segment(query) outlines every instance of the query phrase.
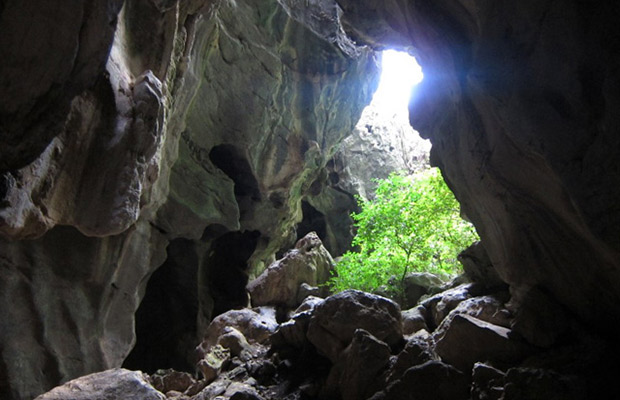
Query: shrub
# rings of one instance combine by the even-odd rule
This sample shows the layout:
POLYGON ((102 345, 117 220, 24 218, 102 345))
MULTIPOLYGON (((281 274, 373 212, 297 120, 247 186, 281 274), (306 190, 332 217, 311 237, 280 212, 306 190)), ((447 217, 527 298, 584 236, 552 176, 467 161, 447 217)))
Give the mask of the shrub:
MULTIPOLYGON (((460 218, 458 203, 443 180, 439 171, 435 168, 410 176, 394 172, 386 180, 379 180, 374 200, 367 201, 357 197, 361 212, 352 214, 357 232, 352 243, 359 251, 345 253, 336 266, 336 273, 329 282, 333 291, 340 291, 351 288, 367 291, 373 291, 386 284, 391 277, 396 277, 401 286, 407 274, 414 271, 429 272, 448 277, 461 272, 461 267, 457 260, 458 253, 478 238, 472 225, 460 218)), ((402 287, 390 288, 395 292, 400 292, 402 287)))

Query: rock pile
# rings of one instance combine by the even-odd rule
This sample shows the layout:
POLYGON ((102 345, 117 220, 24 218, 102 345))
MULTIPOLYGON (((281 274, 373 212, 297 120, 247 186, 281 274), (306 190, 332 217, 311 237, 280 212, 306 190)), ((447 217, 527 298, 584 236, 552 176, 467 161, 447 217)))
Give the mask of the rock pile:
POLYGON ((327 276, 323 268, 332 265, 317 237, 311 235, 299 241, 295 249, 249 285, 250 290, 278 294, 278 285, 282 285, 285 296, 276 301, 259 301, 260 306, 249 309, 231 310, 213 319, 197 351, 196 375, 170 370, 161 370, 151 376, 125 370, 112 370, 79 378, 40 396, 37 400, 88 398, 127 399, 230 400, 322 399, 363 400, 431 400, 590 399, 603 378, 599 363, 608 349, 604 341, 589 335, 538 290, 532 290, 530 298, 546 316, 529 317, 527 308, 516 313, 511 311, 510 295, 504 287, 492 289, 481 283, 466 283, 423 299, 413 308, 403 311, 395 301, 378 295, 350 289, 321 299, 307 283, 320 284, 327 276), (550 329, 540 322, 554 321, 550 329), (304 285, 305 291, 291 290, 304 285), (308 294, 299 303, 300 293, 308 294), (287 278, 277 275, 284 270, 287 278))

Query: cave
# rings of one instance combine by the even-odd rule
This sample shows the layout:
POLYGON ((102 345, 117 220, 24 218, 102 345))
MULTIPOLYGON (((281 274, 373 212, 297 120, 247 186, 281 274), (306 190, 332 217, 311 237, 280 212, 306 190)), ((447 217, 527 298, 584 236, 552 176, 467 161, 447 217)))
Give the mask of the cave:
POLYGON ((203 277, 203 282, 207 282, 208 292, 213 301, 213 308, 211 314, 211 318, 219 315, 229 310, 247 306, 248 300, 245 288, 248 281, 248 260, 254 251, 260 236, 259 232, 229 232, 214 240, 206 256, 200 273, 203 277))
MULTIPOLYGON (((515 319, 497 331, 502 338, 516 338, 545 355, 525 362, 486 365, 482 359, 461 359, 473 346, 451 352, 459 338, 448 331, 442 358, 418 362, 413 341, 359 331, 347 339, 349 354, 366 347, 410 367, 400 375, 381 375, 385 387, 364 387, 374 399, 410 397, 423 392, 431 398, 449 398, 450 389, 464 398, 611 398, 618 329, 614 322, 620 317, 620 118, 615 110, 620 101, 620 4, 616 1, 555 1, 335 0, 268 0, 257 3, 217 0, 105 0, 83 3, 9 0, 0 2, 0 398, 14 400, 31 399, 74 379, 89 376, 112 382, 117 378, 148 391, 157 381, 119 367, 190 370, 185 354, 210 332, 210 323, 256 313, 255 320, 268 328, 268 307, 247 310, 247 285, 271 266, 296 266, 300 256, 329 260, 311 235, 295 244, 298 230, 317 229, 334 254, 346 252, 348 215, 355 205, 336 155, 378 86, 377 53, 389 48, 413 53, 424 71, 424 79, 409 97, 409 123, 432 143, 430 161, 441 173, 482 240, 464 259, 487 266, 487 271, 504 291, 500 297, 515 319), (150 337, 143 332, 160 317, 168 328, 150 337), (175 342, 153 359, 147 352, 166 343, 169 332, 175 342)), ((287 361, 271 367, 266 361, 252 370, 258 380, 270 386, 269 373, 296 383, 305 366, 287 361)), ((350 385, 337 393, 320 392, 315 385, 331 386, 324 372, 312 382, 302 382, 305 397, 363 398, 350 385)), ((341 380, 371 381, 381 373, 366 359, 361 375, 343 374, 341 380)), ((474 317, 460 315, 453 322, 464 329, 483 329, 474 317)), ((334 349, 324 351, 318 364, 326 368, 341 361, 334 349)), ((326 304, 348 304, 346 295, 325 298, 326 304)), ((164 398, 166 393, 153 389, 148 398, 164 398)), ((429 299, 429 308, 448 303, 429 299)), ((227 340, 240 339, 229 328, 227 340)), ((386 316, 395 310, 384 302, 386 316)))
POLYGON ((197 282, 199 259, 193 242, 183 239, 175 239, 168 245, 166 262, 153 273, 149 279, 144 296, 135 315, 136 344, 123 363, 123 367, 153 373, 159 369, 170 368, 181 371, 193 371, 192 359, 196 341, 198 306, 198 287, 197 282))

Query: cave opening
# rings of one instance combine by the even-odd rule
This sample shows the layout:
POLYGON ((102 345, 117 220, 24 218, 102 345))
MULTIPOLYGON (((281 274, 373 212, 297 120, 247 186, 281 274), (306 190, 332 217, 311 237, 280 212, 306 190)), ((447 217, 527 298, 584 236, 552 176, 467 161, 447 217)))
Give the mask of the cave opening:
POLYGON ((136 344, 123 364, 124 368, 153 373, 159 369, 170 368, 181 371, 193 371, 194 367, 192 362, 193 352, 198 339, 196 335, 197 330, 198 292, 196 281, 199 263, 199 259, 194 241, 186 239, 175 239, 170 242, 167 249, 167 258, 163 265, 154 272, 148 282, 144 297, 136 313, 135 320, 136 344))
POLYGON ((381 112, 388 113, 392 113, 400 117, 404 116, 408 120, 407 109, 412 89, 423 80, 424 76, 422 69, 415 58, 407 52, 392 49, 388 49, 381 52, 381 75, 379 85, 373 97, 372 102, 381 112))
POLYGON ((243 232, 229 232, 214 240, 208 252, 201 273, 205 275, 204 281, 208 283, 208 290, 213 302, 212 318, 232 309, 242 308, 248 306, 248 295, 246 289, 248 281, 248 260, 255 250, 260 236, 259 231, 245 231, 243 232))

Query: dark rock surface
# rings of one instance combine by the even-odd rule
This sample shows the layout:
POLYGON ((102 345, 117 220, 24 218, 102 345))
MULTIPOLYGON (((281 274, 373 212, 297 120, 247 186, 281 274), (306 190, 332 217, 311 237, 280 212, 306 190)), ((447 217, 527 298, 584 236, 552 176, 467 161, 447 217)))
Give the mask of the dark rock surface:
POLYGON ((413 126, 433 143, 431 163, 438 166, 480 234, 490 258, 502 280, 510 284, 517 298, 531 287, 541 284, 562 303, 586 321, 602 321, 608 312, 620 317, 620 232, 618 200, 620 196, 620 137, 617 133, 620 120, 612 105, 620 102, 617 47, 620 30, 614 20, 620 13, 619 5, 611 0, 593 3, 547 1, 517 5, 501 2, 390 2, 339 0, 347 30, 359 41, 379 44, 390 43, 413 47, 426 76, 410 102, 410 118, 413 126), (601 313, 592 312, 591 303, 598 303, 601 313))
POLYGON ((330 297, 316 307, 310 322, 307 335, 311 343, 325 356, 335 363, 354 337, 355 330, 360 327, 390 346, 396 346, 402 339, 402 318, 399 306, 389 299, 355 290, 347 290, 330 297))

